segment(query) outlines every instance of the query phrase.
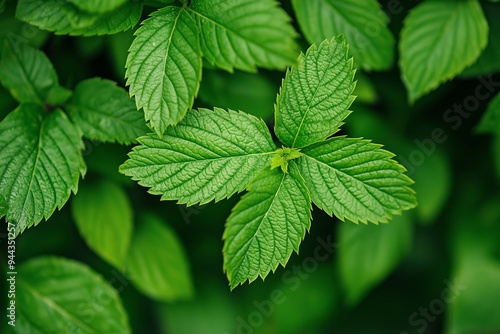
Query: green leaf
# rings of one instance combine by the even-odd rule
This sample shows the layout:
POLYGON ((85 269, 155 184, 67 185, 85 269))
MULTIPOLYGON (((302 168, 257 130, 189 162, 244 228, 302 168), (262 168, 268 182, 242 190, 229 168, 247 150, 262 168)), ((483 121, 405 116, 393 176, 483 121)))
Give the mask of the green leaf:
POLYGON ((90 139, 106 142, 118 142, 124 144, 128 144, 135 141, 137 137, 146 134, 148 130, 144 122, 143 116, 137 110, 133 101, 128 95, 125 89, 117 86, 115 82, 98 78, 93 78, 79 83, 76 87, 67 107, 68 114, 74 122, 83 132, 84 136, 90 139))
POLYGON ((489 27, 488 44, 476 62, 462 72, 461 76, 470 77, 476 77, 482 75, 488 75, 492 73, 500 72, 500 63, 498 60, 500 57, 500 22, 497 17, 500 17, 500 6, 497 4, 492 4, 484 2, 482 4, 483 11, 489 27))
POLYGON ((385 70, 392 66, 394 59, 394 50, 395 40, 387 26, 388 19, 377 0, 293 0, 292 4, 299 24, 305 36, 310 43, 320 43, 324 40, 343 33, 349 45, 351 53, 354 57, 355 64, 366 70, 385 70))
POLYGON ((351 305, 357 304, 369 291, 384 280, 407 254, 411 247, 413 227, 408 215, 395 217, 389 224, 358 226, 347 223, 340 223, 338 241, 341 246, 337 253, 340 271, 340 278, 347 301, 351 305))
POLYGON ((363 223, 372 222, 376 224, 380 222, 386 222, 395 214, 400 214, 402 210, 406 210, 417 206, 414 191, 408 186, 413 183, 404 173, 406 169, 392 159, 393 154, 382 149, 380 145, 374 144, 367 140, 340 136, 308 147, 301 151, 304 155, 297 160, 301 172, 311 193, 311 198, 316 205, 330 215, 334 215, 342 220, 347 218, 355 223, 359 221, 363 223))
POLYGON ((47 115, 41 106, 33 104, 21 104, 18 108, 7 116, 0 124, 0 193, 6 200, 8 204, 6 220, 16 224, 16 235, 33 225, 37 225, 43 218, 47 219, 57 208, 61 208, 69 198, 71 192, 76 193, 79 176, 85 174, 85 165, 81 153, 83 146, 79 129, 72 124, 61 110, 57 109, 47 115))
POLYGON ((80 35, 86 36, 111 34, 130 29, 135 26, 141 17, 143 4, 142 1, 129 0, 119 7, 107 13, 101 15, 82 12, 78 8, 68 1, 50 0, 19 0, 16 12, 16 17, 21 20, 27 22, 40 28, 46 30, 59 34, 80 35))
POLYGON ((117 8, 123 5, 127 0, 109 0, 105 1, 99 0, 69 0, 67 1, 80 9, 80 10, 85 11, 91 13, 96 13, 98 14, 108 12, 117 8))
POLYGON ((161 194, 163 200, 173 200, 190 205, 197 203, 204 204, 214 199, 218 201, 244 189, 245 185, 259 173, 263 167, 269 164, 272 155, 276 149, 265 123, 251 115, 216 108, 214 111, 203 109, 191 111, 177 126, 168 128, 162 138, 152 134, 138 139, 140 144, 129 154, 130 158, 120 167, 120 171, 138 181, 140 185, 151 188, 149 192, 153 194, 161 194))
POLYGON ((193 287, 187 258, 180 242, 172 229, 162 222, 162 220, 153 215, 148 214, 141 217, 130 248, 126 263, 126 269, 131 278, 133 283, 141 292, 150 297, 158 300, 167 301, 171 301, 190 298, 193 293, 193 287))
POLYGON ((311 213, 311 204, 308 190, 304 181, 297 168, 296 164, 292 161, 286 174, 279 169, 264 169, 247 187, 249 191, 234 208, 227 221, 223 237, 225 241, 223 250, 224 258, 224 268, 232 288, 247 281, 251 282, 260 276, 263 280, 270 271, 275 271, 279 264, 284 266, 288 261, 293 251, 298 252, 299 245, 310 227, 311 213))
POLYGON ((127 62, 127 85, 130 85, 130 94, 135 95, 137 108, 143 107, 146 121, 150 122, 152 127, 160 137, 168 126, 178 123, 192 105, 198 90, 201 77, 202 66, 198 32, 194 21, 184 8, 174 7, 166 7, 153 13, 149 19, 145 20, 135 34, 137 36, 131 46, 127 62))
POLYGON ((81 185, 78 193, 73 199, 71 204, 72 214, 79 232, 91 249, 108 262, 119 269, 123 268, 132 235, 133 221, 133 217, 132 206, 124 190, 119 186, 114 183, 107 181, 101 181, 92 183, 86 182, 81 185))
POLYGON ((478 0, 458 1, 451 1, 443 0, 431 1, 427 0, 419 4, 413 9, 405 20, 400 39, 400 64, 403 80, 407 88, 410 101, 414 101, 423 95, 436 88, 441 84, 451 79, 476 60, 486 46, 488 38, 488 26, 478 0))
POLYGON ((247 71, 256 71, 256 67, 263 67, 271 69, 284 69, 295 61, 297 47, 294 40, 296 33, 290 23, 290 18, 285 11, 278 7, 278 3, 273 0, 227 0, 222 2, 218 0, 206 0, 204 1, 193 1, 190 10, 197 22, 201 33, 201 46, 204 57, 212 64, 231 72, 235 68, 247 71))
POLYGON ((477 124, 476 130, 481 133, 492 133, 500 135, 500 94, 497 94, 490 102, 486 111, 483 115, 478 125, 477 124))
POLYGON ((58 80, 57 75, 51 63, 44 53, 26 44, 13 44, 6 42, 3 49, 2 56, 0 60, 0 81, 19 102, 32 102, 41 103, 46 102, 50 89, 58 85, 58 80))
POLYGON ((130 333, 127 316, 116 291, 100 276, 85 265, 75 261, 57 257, 40 257, 19 265, 16 283, 16 326, 12 328, 18 333, 130 333))
POLYGON ((309 48, 305 55, 301 54, 298 59, 298 63, 291 68, 287 73, 275 106, 275 132, 280 141, 287 146, 300 148, 321 141, 335 133, 342 124, 342 120, 348 116, 350 112, 348 109, 354 99, 352 95, 355 86, 353 82, 354 74, 352 59, 348 59, 346 42, 341 35, 329 41, 326 40, 317 47, 314 45, 309 48))

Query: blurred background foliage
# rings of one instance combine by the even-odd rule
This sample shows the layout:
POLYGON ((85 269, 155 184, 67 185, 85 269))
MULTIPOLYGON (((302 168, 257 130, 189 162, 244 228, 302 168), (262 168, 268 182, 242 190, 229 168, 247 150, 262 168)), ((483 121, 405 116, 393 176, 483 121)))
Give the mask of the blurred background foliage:
MULTIPOLYGON (((481 5, 490 25, 489 45, 480 60, 461 74, 410 105, 397 65, 383 72, 357 71, 356 100, 350 110, 354 110, 340 134, 356 137, 364 136, 385 145, 408 170, 414 181, 420 206, 385 225, 377 226, 354 225, 328 216, 319 210, 314 210, 310 233, 300 246, 300 254, 294 254, 285 268, 280 268, 263 282, 259 280, 230 291, 227 280, 222 271, 222 235, 225 221, 238 198, 188 208, 171 202, 163 202, 117 171, 131 147, 87 141, 84 153, 88 171, 77 195, 48 221, 27 230, 17 240, 17 263, 42 255, 59 255, 86 263, 109 281, 116 275, 116 270, 99 256, 83 241, 78 228, 78 205, 107 211, 102 224, 117 216, 116 224, 127 224, 135 239, 146 220, 157 230, 146 233, 173 233, 180 241, 171 252, 185 252, 189 268, 180 268, 183 264, 165 264, 164 270, 184 271, 192 278, 192 282, 173 281, 175 294, 185 301, 149 292, 159 282, 136 279, 133 284, 125 277, 119 292, 134 333, 457 333, 500 333, 500 193, 498 189, 500 172, 500 137, 474 131, 491 100, 481 101, 477 109, 456 128, 444 118, 445 112, 471 95, 482 82, 479 76, 489 77, 493 82, 500 82, 500 46, 499 5, 483 1, 481 5), (103 198, 84 197, 88 187, 98 187, 103 198), (432 139, 436 128, 445 140, 438 142, 432 139), (321 245, 332 243, 330 252, 321 245)), ((74 37, 53 35, 31 27, 33 37, 28 42, 44 51, 54 64, 62 85, 71 89, 82 80, 97 76, 113 80, 123 87, 127 51, 133 39, 133 31, 98 37, 74 37)), ((272 126, 273 106, 284 72, 262 70, 254 74, 236 71, 232 74, 206 66, 195 107, 222 107, 242 110, 260 117, 272 126)), ((15 2, 8 1, 4 12, 0 14, 0 40, 8 33, 22 29, 25 24, 13 18, 15 2)), ((390 17, 389 27, 395 37, 399 35, 404 17, 419 2, 401 1, 402 11, 390 17)), ((0 86, 0 120, 13 109, 17 102, 0 86)), ((148 258, 160 257, 159 261, 170 255, 160 245, 135 261, 146 267, 148 258)), ((291 3, 282 0, 283 6, 296 22, 291 3)), ((120 263, 127 254, 117 255, 110 262, 120 263)), ((155 8, 145 7, 143 19, 155 8)), ((383 0, 382 7, 390 6, 391 0, 383 0)), ((307 41, 301 40, 302 48, 307 48, 307 41)))

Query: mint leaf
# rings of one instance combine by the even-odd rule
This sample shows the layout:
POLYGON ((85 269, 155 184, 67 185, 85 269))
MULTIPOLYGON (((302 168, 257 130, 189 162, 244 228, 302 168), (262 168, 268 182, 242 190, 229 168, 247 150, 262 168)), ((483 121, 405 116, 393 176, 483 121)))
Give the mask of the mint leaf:
POLYGON ((390 224, 358 226, 348 223, 340 223, 339 228, 339 234, 338 241, 341 246, 337 252, 340 270, 340 280, 346 295, 347 302, 351 305, 357 304, 371 289, 384 280, 407 254, 410 250, 413 233, 413 226, 407 214, 393 218, 390 224))
POLYGON ((26 44, 13 44, 6 42, 3 49, 2 56, 0 60, 0 80, 3 85, 8 88, 13 97, 20 102, 34 102, 42 104, 47 101, 48 94, 52 88, 58 85, 58 80, 57 75, 51 63, 44 53, 26 44))
POLYGON ((85 11, 91 13, 104 13, 112 10, 124 4, 128 0, 109 0, 105 1, 97 0, 69 0, 67 1, 80 9, 80 10, 85 11))
POLYGON ((293 63, 295 59, 297 46, 294 40, 296 33, 290 23, 290 18, 285 11, 278 7, 277 1, 271 0, 228 0, 224 1, 214 0, 194 1, 190 7, 190 11, 197 22, 201 33, 201 46, 204 57, 212 64, 231 72, 235 68, 250 71, 256 71, 256 66, 272 69, 283 69, 293 63))
POLYGON ((127 257, 126 269, 131 278, 134 285, 143 293, 152 298, 163 301, 170 301, 186 299, 190 298, 193 293, 193 286, 187 259, 183 247, 172 229, 156 216, 149 214, 145 214, 140 218, 129 253, 127 257))
POLYGON ((130 48, 127 63, 127 85, 130 85, 130 94, 135 95, 137 108, 144 108, 145 118, 160 137, 167 127, 180 121, 191 106, 199 88, 202 66, 198 32, 194 21, 184 8, 174 7, 166 7, 151 14, 151 17, 143 22, 141 27, 135 33, 136 37, 130 48))
POLYGON ((57 109, 47 115, 41 106, 26 103, 21 105, 0 123, 0 194, 6 199, 8 206, 6 214, 6 220, 16 224, 15 235, 23 232, 26 228, 39 223, 43 217, 47 219, 57 208, 61 208, 69 198, 71 192, 76 193, 79 175, 84 175, 86 169, 81 153, 83 146, 79 129, 72 124, 61 110, 57 109))
POLYGON ((393 154, 382 149, 380 145, 374 144, 367 140, 348 138, 340 136, 305 148, 301 151, 304 155, 297 160, 301 172, 311 193, 312 201, 330 215, 334 215, 342 220, 347 218, 355 223, 359 221, 363 223, 372 222, 376 224, 380 222, 386 222, 395 214, 400 214, 402 210, 406 210, 416 206, 415 194, 408 186, 413 183, 403 172, 406 170, 393 159, 393 154))
POLYGON ((348 109, 354 99, 352 95, 355 86, 353 82, 354 72, 352 65, 352 59, 348 59, 346 42, 342 36, 338 36, 329 41, 325 40, 318 47, 314 45, 309 48, 305 55, 301 54, 296 64, 287 73, 282 85, 275 107, 275 132, 280 141, 289 147, 296 147, 300 148, 325 139, 336 132, 342 124, 342 120, 347 117, 350 112, 348 109))
POLYGON ((16 292, 16 326, 12 328, 18 333, 42 333, 41 329, 46 333, 130 333, 127 316, 116 291, 99 275, 86 266, 78 262, 58 257, 39 257, 19 265, 16 283, 17 287, 16 292))
POLYGON ((94 78, 80 82, 76 87, 66 109, 73 122, 83 131, 84 136, 90 139, 106 142, 118 142, 124 144, 128 144, 135 141, 137 137, 143 135, 148 131, 141 113, 137 111, 134 101, 129 96, 125 89, 117 86, 115 82, 98 78, 94 78))
POLYGON ((387 17, 376 0, 292 0, 293 7, 299 24, 305 36, 310 43, 320 43, 325 39, 329 39, 341 33, 345 35, 356 64, 367 70, 385 70, 392 66, 394 59, 394 50, 395 40, 387 26, 388 21, 387 17))
POLYGON ((453 78, 465 68, 475 62, 487 44, 488 38, 488 26, 480 5, 477 0, 463 1, 448 1, 444 0, 432 1, 427 0, 419 4, 413 9, 405 20, 400 39, 400 64, 403 80, 407 88, 410 101, 414 101, 423 95, 438 87, 442 83, 453 78))
POLYGON ((304 181, 299 172, 295 163, 291 161, 287 175, 279 169, 270 170, 266 168, 248 186, 248 191, 234 208, 228 219, 224 233, 224 267, 232 288, 247 281, 252 282, 259 276, 264 279, 270 271, 275 271, 279 264, 285 266, 293 251, 298 252, 299 245, 310 227, 311 213, 311 204, 308 190, 304 181))
POLYGON ((491 101, 488 106, 486 112, 485 112, 476 128, 477 131, 481 133, 491 133, 495 134, 500 135, 500 94, 497 94, 491 101))
POLYGON ((120 186, 108 181, 100 181, 98 182, 85 182, 81 184, 78 193, 72 200, 71 206, 73 218, 80 233, 91 249, 108 262, 119 269, 123 269, 132 235, 133 221, 133 216, 132 207, 126 193, 120 186))
POLYGON ((17 5, 16 14, 17 18, 43 29, 59 34, 80 35, 86 36, 111 34, 130 29, 136 25, 139 20, 142 13, 142 1, 129 0, 119 7, 105 14, 93 14, 80 11, 76 6, 69 2, 56 0, 20 0, 17 5))
POLYGON ((197 203, 203 204, 215 199, 217 201, 243 190, 248 182, 258 174, 264 166, 268 165, 272 155, 276 149, 265 123, 251 115, 216 108, 214 111, 203 109, 191 111, 177 126, 168 128, 162 138, 152 134, 138 139, 140 144, 129 154, 130 158, 120 167, 120 171, 138 181, 142 186, 151 187, 150 194, 161 194, 163 200, 173 200, 190 205, 197 203))

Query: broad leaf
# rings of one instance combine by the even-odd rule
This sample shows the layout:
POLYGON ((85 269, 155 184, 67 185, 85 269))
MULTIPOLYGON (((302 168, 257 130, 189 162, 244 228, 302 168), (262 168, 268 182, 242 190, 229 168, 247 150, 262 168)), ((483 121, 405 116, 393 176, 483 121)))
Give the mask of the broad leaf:
POLYGON ((6 220, 16 224, 16 236, 27 228, 39 223, 43 217, 47 219, 57 208, 61 208, 69 198, 71 192, 76 193, 79 176, 85 174, 85 166, 81 153, 83 146, 79 129, 72 124, 61 110, 57 109, 47 114, 40 106, 33 104, 21 104, 18 108, 7 116, 0 124, 0 194, 6 199, 8 206, 6 220))
POLYGON ((348 219, 357 224, 359 220, 364 223, 371 222, 375 223, 386 222, 395 214, 400 214, 402 210, 406 210, 416 206, 415 192, 408 187, 413 183, 404 173, 406 169, 392 159, 393 154, 382 149, 380 145, 374 144, 367 140, 339 137, 335 137, 327 141, 306 148, 301 151, 305 155, 298 159, 299 168, 311 193, 311 197, 314 203, 330 215, 333 214, 341 220, 348 219))
POLYGON ((184 8, 174 7, 166 7, 153 13, 149 19, 145 20, 135 34, 136 37, 130 48, 127 64, 127 85, 130 85, 130 94, 135 95, 137 108, 143 107, 146 121, 149 121, 156 133, 161 136, 167 127, 180 121, 191 106, 198 90, 202 66, 198 32, 194 21, 184 8))
POLYGON ((488 106, 486 111, 482 117, 480 122, 476 128, 477 131, 483 133, 492 133, 500 135, 500 94, 497 94, 492 100, 488 106))
POLYGON ((411 246, 413 227, 408 215, 393 218, 389 224, 358 226, 344 222, 339 225, 339 236, 338 241, 341 246, 337 252, 340 270, 340 278, 348 303, 352 305, 356 304, 375 286, 380 283, 390 274, 409 251, 411 246))
POLYGON ((142 1, 129 0, 119 7, 107 13, 99 15, 100 14, 85 13, 81 11, 74 5, 68 1, 50 0, 19 0, 16 12, 16 17, 21 20, 27 22, 40 28, 46 30, 59 34, 80 35, 86 36, 97 35, 111 34, 130 29, 135 26, 141 17, 143 4, 142 1))
POLYGON ((388 21, 387 17, 376 0, 293 0, 292 3, 300 26, 305 36, 310 43, 320 43, 324 40, 340 34, 344 34, 356 64, 367 70, 382 70, 390 68, 394 60, 394 52, 395 40, 387 26, 388 21))
POLYGON ((126 269, 136 287, 142 292, 148 296, 155 299, 165 301, 170 301, 190 298, 193 293, 193 287, 187 258, 180 242, 172 229, 156 216, 147 214, 142 216, 139 221, 126 261, 126 269))
POLYGON ((224 233, 224 268, 232 288, 247 281, 252 282, 259 276, 264 279, 270 271, 275 271, 279 264, 285 265, 294 251, 298 252, 299 245, 310 226, 311 212, 311 204, 308 190, 303 179, 298 170, 296 164, 292 161, 286 174, 279 169, 265 169, 248 186, 248 191, 234 208, 228 219, 224 233))
POLYGON ((18 269, 16 284, 16 303, 17 317, 14 332, 22 333, 130 333, 127 316, 116 291, 100 276, 85 265, 72 260, 55 257, 40 257, 21 264, 18 269))
POLYGON ((212 64, 231 72, 235 68, 250 71, 256 71, 256 67, 263 67, 271 69, 284 69, 295 61, 297 47, 294 40, 296 33, 290 23, 290 19, 286 12, 279 7, 275 0, 206 0, 204 1, 193 1, 190 11, 197 22, 201 33, 201 45, 204 57, 212 64))
POLYGON ((90 248, 107 261, 118 269, 123 269, 124 261, 126 257, 132 235, 133 221, 133 216, 132 207, 126 193, 120 186, 108 181, 101 181, 92 183, 85 182, 81 185, 77 195, 72 200, 71 206, 73 218, 80 233, 90 248))
POLYGON ((123 88, 119 87, 112 81, 97 78, 81 81, 76 87, 72 96, 67 106, 67 111, 74 122, 83 132, 84 136, 90 139, 108 142, 118 142, 124 144, 128 144, 135 141, 137 137, 146 134, 148 131, 141 113, 137 111, 134 102, 123 88))
POLYGON ((206 203, 214 199, 218 201, 244 189, 248 182, 258 174, 264 166, 269 164, 272 155, 276 149, 265 123, 251 115, 216 108, 214 111, 203 109, 191 111, 177 126, 168 128, 162 138, 152 134, 138 139, 140 144, 129 154, 130 158, 120 167, 120 171, 138 181, 141 186, 151 187, 150 194, 161 194, 163 200, 173 200, 190 205, 197 203, 206 203))
POLYGON ((67 0, 72 4, 77 7, 81 10, 91 13, 98 13, 98 14, 107 12, 115 9, 124 4, 128 0, 109 0, 105 1, 99 0, 67 0))
POLYGON ((341 35, 329 41, 326 40, 317 47, 313 45, 304 55, 299 56, 298 63, 287 72, 275 107, 275 132, 281 142, 289 147, 296 147, 300 148, 325 139, 336 132, 342 124, 342 120, 347 117, 350 112, 348 109, 354 99, 352 95, 355 85, 353 81, 354 75, 352 59, 348 59, 346 42, 341 35))
POLYGON ((0 81, 19 102, 34 102, 42 104, 47 101, 48 94, 52 87, 59 85, 57 75, 51 63, 44 53, 26 44, 13 44, 6 42, 3 49, 2 56, 0 60, 0 81))
POLYGON ((410 101, 414 101, 460 73, 465 68, 473 63, 479 56, 486 46, 488 38, 488 26, 478 0, 458 1, 439 0, 435 1, 426 0, 415 7, 405 20, 400 39, 400 64, 403 80, 407 88, 410 101))

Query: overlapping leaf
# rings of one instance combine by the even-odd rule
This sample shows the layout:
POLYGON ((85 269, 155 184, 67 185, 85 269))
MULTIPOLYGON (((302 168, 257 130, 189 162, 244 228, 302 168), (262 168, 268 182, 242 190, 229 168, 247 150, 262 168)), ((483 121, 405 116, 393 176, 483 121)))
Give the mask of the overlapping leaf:
POLYGON ((403 80, 407 87, 410 101, 414 101, 423 95, 436 88, 442 83, 454 77, 478 58, 488 41, 488 26, 480 5, 477 0, 459 1, 451 1, 443 0, 431 1, 427 0, 421 3, 411 11, 405 21, 400 40, 400 64, 403 80))
POLYGON ((289 70, 282 84, 275 108, 275 132, 280 141, 289 147, 295 147, 300 148, 325 139, 337 131, 342 124, 342 120, 347 117, 350 112, 348 109, 354 99, 351 95, 355 86, 353 82, 354 74, 352 66, 352 59, 348 59, 346 42, 342 36, 338 36, 330 41, 326 40, 317 47, 313 46, 309 48, 306 54, 299 56, 298 63, 289 70))
POLYGON ((275 271, 279 264, 285 265, 293 252, 298 252, 299 245, 310 226, 311 212, 311 203, 308 190, 294 162, 289 165, 289 171, 286 175, 279 169, 271 170, 267 168, 256 177, 248 186, 248 191, 234 208, 227 221, 224 237, 224 267, 232 288, 248 280, 252 281, 259 277, 265 278, 270 271, 275 271))
POLYGON ((183 8, 169 6, 153 13, 150 18, 144 21, 136 33, 136 37, 130 48, 127 64, 127 85, 130 85, 130 94, 135 95, 137 107, 144 109, 145 118, 160 137, 167 127, 180 121, 192 104, 198 90, 202 66, 198 32, 195 21, 183 8))
POLYGON ((57 109, 47 115, 41 106, 27 103, 21 105, 0 123, 0 195, 5 198, 8 206, 6 214, 6 220, 16 224, 16 235, 22 232, 26 228, 39 223, 42 218, 47 218, 67 201, 71 192, 76 192, 79 176, 85 174, 85 165, 81 155, 83 147, 80 130, 73 125, 61 110, 57 109))
POLYGON ((414 207, 416 203, 414 193, 408 186, 413 182, 404 173, 405 169, 392 158, 393 154, 382 149, 380 145, 374 144, 367 140, 348 138, 339 136, 303 149, 304 156, 298 159, 299 168, 311 193, 312 201, 330 215, 334 215, 342 220, 346 218, 354 222, 387 222, 393 215, 414 207))
POLYGON ((82 10, 91 13, 104 13, 115 9, 124 4, 128 0, 109 0, 105 1, 97 0, 67 0, 72 4, 82 10))
POLYGON ((201 45, 204 57, 212 64, 231 72, 235 68, 250 71, 255 71, 257 66, 274 69, 283 69, 292 64, 296 56, 296 45, 294 41, 296 34, 290 23, 290 19, 286 12, 279 8, 275 0, 228 0, 224 1, 212 0, 193 1, 190 10, 197 22, 201 33, 201 45))
POLYGON ((357 65, 367 70, 383 70, 389 68, 394 60, 394 50, 395 40, 387 26, 387 17, 376 0, 293 0, 292 3, 300 26, 305 36, 310 43, 320 43, 325 39, 329 39, 339 34, 344 34, 357 65))
POLYGON ((83 132, 84 136, 90 139, 128 144, 135 141, 137 137, 146 134, 147 131, 142 114, 136 110, 135 104, 124 89, 116 86, 116 83, 98 78, 81 81, 76 87, 71 98, 66 107, 69 115, 83 132))
POLYGON ((488 106, 486 111, 482 117, 480 123, 476 126, 477 131, 485 133, 492 133, 500 136, 500 94, 497 94, 492 100, 488 106))
POLYGON ((218 201, 244 189, 246 185, 269 161, 276 148, 273 143, 265 123, 250 115, 216 108, 214 111, 203 109, 191 111, 177 126, 168 128, 162 138, 152 134, 138 139, 140 144, 129 154, 130 158, 121 166, 120 171, 138 181, 142 186, 151 187, 150 193, 162 195, 162 199, 173 200, 190 205, 197 203, 206 203, 214 199, 218 201))

